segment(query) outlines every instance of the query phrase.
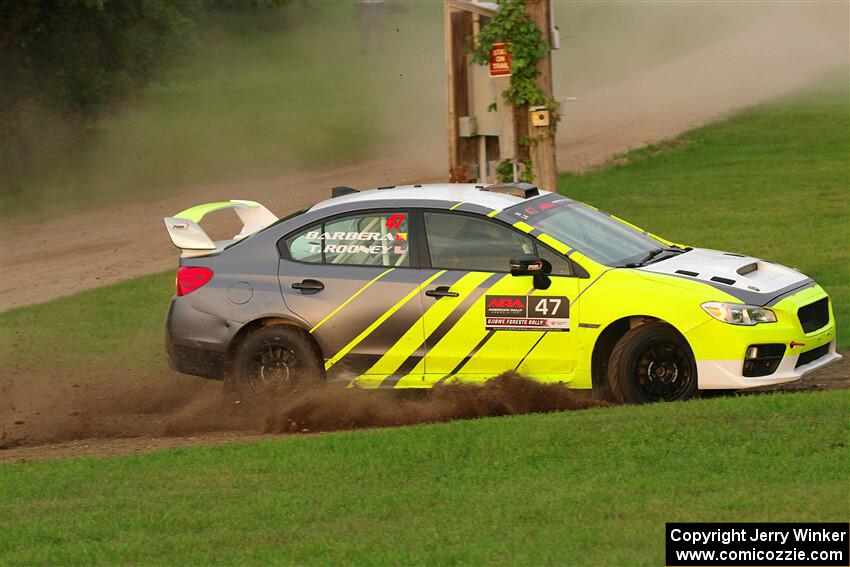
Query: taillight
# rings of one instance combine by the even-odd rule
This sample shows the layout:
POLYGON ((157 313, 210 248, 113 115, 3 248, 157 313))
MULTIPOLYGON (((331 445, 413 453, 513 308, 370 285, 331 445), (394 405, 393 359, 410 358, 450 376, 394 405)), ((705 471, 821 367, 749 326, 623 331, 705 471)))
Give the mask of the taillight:
POLYGON ((210 281, 213 276, 213 271, 207 267, 186 266, 178 268, 176 282, 176 295, 181 296, 186 295, 198 289, 210 281))

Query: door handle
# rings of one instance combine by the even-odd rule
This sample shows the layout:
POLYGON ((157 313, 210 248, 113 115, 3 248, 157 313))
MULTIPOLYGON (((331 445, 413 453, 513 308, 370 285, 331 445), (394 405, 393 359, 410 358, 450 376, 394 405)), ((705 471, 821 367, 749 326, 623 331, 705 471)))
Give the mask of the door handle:
POLYGON ((305 280, 291 284, 291 288, 298 290, 304 294, 313 294, 318 292, 324 289, 324 286, 322 282, 314 279, 305 279, 305 280))
POLYGON ((449 286, 439 286, 439 287, 432 289, 426 291, 425 294, 430 297, 434 297, 438 299, 441 297, 457 297, 460 295, 456 292, 451 292, 449 286))

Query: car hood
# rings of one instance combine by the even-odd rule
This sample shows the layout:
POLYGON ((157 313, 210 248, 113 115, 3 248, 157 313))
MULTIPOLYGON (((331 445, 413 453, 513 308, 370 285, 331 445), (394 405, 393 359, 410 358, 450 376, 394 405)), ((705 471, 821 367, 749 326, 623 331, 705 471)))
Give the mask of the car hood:
POLYGON ((639 270, 699 281, 721 290, 749 304, 758 305, 769 305, 802 288, 814 285, 814 281, 798 271, 775 263, 744 255, 707 249, 696 248, 687 252, 638 268, 639 270))

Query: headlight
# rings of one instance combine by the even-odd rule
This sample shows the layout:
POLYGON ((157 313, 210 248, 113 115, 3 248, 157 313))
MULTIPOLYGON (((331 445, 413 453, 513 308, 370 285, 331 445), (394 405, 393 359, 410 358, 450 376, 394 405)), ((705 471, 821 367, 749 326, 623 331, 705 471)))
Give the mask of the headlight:
POLYGON ((701 304, 701 307, 714 318, 723 322, 738 325, 752 326, 761 323, 769 323, 778 321, 775 314, 772 310, 763 307, 739 304, 718 302, 709 302, 701 304))

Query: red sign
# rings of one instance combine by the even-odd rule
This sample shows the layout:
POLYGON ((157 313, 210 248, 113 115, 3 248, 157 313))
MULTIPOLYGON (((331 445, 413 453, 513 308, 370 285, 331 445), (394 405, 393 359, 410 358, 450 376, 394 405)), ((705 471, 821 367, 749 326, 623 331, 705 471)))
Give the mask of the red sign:
POLYGON ((508 45, 504 43, 496 43, 490 48, 489 67, 489 75, 493 77, 511 76, 511 54, 508 49, 508 45))

